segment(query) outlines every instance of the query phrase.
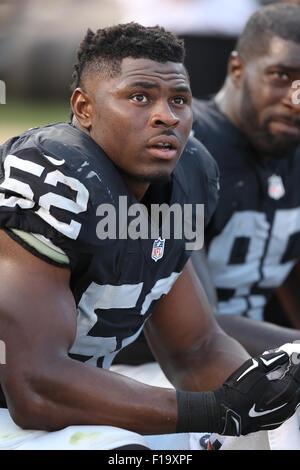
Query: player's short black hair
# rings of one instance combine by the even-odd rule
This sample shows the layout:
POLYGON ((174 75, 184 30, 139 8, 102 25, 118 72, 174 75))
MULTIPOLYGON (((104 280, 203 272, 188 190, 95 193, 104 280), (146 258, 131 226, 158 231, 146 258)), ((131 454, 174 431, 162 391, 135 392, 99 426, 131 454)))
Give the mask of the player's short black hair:
POLYGON ((96 68, 99 72, 106 73, 112 76, 120 71, 121 60, 128 57, 139 58, 145 58, 164 63, 168 61, 182 63, 184 62, 185 52, 184 44, 183 40, 178 38, 170 32, 159 26, 148 27, 132 22, 102 29, 98 29, 95 33, 88 29, 86 35, 82 41, 77 52, 77 62, 74 66, 72 89, 74 89, 80 85, 83 74, 92 68, 96 68))
POLYGON ((277 36, 283 39, 300 43, 300 6, 292 4, 281 3, 267 6, 256 11, 250 18, 239 38, 237 43, 236 50, 241 58, 245 60, 255 57, 259 57, 268 51, 271 38, 277 36))

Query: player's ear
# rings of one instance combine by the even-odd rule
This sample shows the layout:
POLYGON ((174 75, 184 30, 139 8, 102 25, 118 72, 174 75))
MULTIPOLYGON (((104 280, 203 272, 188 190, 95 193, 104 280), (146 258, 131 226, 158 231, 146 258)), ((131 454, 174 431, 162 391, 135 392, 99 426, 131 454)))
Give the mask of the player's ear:
POLYGON ((236 51, 233 51, 230 56, 228 64, 228 76, 230 76, 235 86, 238 88, 240 87, 242 81, 244 69, 244 65, 243 62, 236 51))
POLYGON ((92 120, 92 112, 93 106, 92 101, 89 95, 81 88, 76 88, 73 93, 70 100, 72 110, 79 123, 87 130, 91 128, 92 120))

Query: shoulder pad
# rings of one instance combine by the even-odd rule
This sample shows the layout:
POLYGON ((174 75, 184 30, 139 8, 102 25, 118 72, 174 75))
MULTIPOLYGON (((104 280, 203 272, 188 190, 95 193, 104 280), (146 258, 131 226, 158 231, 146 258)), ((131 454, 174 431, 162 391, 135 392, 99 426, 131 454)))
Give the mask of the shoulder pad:
MULTIPOLYGON (((0 211, 11 215, 14 221, 8 222, 8 226, 25 230, 41 232, 37 230, 39 223, 32 223, 31 227, 27 227, 24 221, 17 223, 16 216, 21 217, 20 208, 30 211, 32 220, 37 220, 37 216, 62 235, 75 240, 79 235, 83 223, 86 218, 89 203, 95 206, 103 202, 111 201, 113 191, 109 182, 114 180, 110 174, 114 171, 111 163, 96 143, 88 136, 66 123, 61 123, 34 129, 28 131, 18 138, 12 139, 1 147, 0 186, 0 211), (95 190, 95 178, 98 184, 95 190)), ((3 217, 1 213, 0 224, 3 225, 3 217)), ((27 220, 27 213, 22 215, 27 220)))

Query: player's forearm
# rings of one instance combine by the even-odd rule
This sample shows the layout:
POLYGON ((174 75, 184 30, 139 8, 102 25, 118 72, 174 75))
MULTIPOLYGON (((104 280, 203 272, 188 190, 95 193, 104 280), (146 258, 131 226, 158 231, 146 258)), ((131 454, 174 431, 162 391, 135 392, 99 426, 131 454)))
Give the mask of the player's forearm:
POLYGON ((243 345, 250 355, 255 355, 260 354, 266 350, 273 349, 278 347, 286 343, 292 342, 300 339, 300 331, 288 328, 281 327, 267 322, 258 321, 251 319, 234 315, 215 315, 219 324, 227 334, 232 336, 243 345))
POLYGON ((24 399, 19 403, 14 402, 10 411, 17 424, 24 428, 38 429, 52 431, 72 425, 106 425, 119 427, 143 434, 158 434, 175 432, 177 419, 177 409, 176 394, 174 390, 148 386, 113 372, 95 368, 70 359, 55 362, 55 367, 45 368, 46 372, 33 374, 30 378, 30 389, 27 389, 23 395, 24 399))
POLYGON ((195 391, 207 391, 214 390, 220 386, 228 377, 236 369, 249 358, 249 355, 243 347, 235 340, 224 333, 220 329, 218 332, 210 336, 197 347, 193 348, 181 358, 177 357, 174 366, 169 371, 168 377, 177 389, 195 391))

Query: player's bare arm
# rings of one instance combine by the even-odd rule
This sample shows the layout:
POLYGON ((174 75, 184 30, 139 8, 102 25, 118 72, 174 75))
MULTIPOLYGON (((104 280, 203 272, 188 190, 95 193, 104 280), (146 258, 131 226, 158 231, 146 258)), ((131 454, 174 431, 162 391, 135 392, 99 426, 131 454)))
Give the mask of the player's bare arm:
POLYGON ((179 389, 199 391, 204 390, 212 390, 220 386, 231 373, 250 357, 242 346, 232 338, 226 335, 218 325, 214 317, 206 295, 190 261, 189 261, 168 295, 160 301, 159 305, 145 327, 146 336, 154 352, 170 381, 179 389))

